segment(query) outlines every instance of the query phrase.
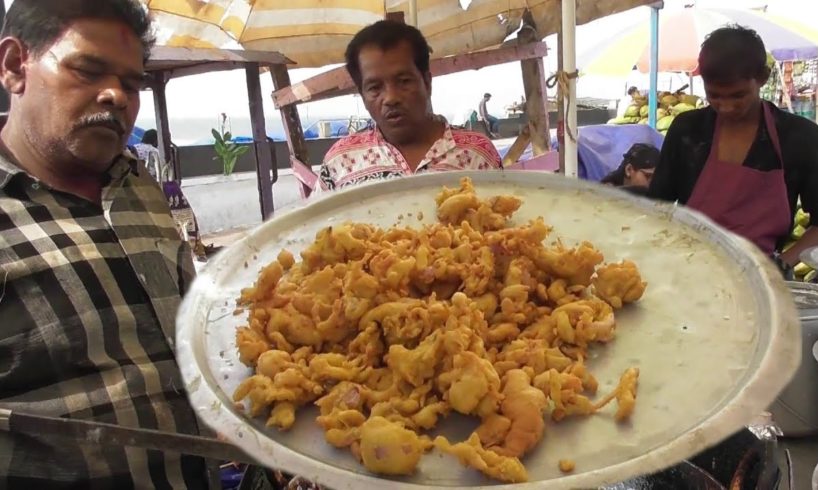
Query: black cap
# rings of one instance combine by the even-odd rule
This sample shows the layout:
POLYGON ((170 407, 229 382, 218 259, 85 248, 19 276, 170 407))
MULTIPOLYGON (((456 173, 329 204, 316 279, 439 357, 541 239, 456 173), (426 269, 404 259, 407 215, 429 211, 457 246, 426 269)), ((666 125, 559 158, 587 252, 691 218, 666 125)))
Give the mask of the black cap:
POLYGON ((637 169, 651 169, 656 167, 660 159, 660 150, 653 145, 640 143, 636 143, 623 155, 624 163, 630 164, 637 169))

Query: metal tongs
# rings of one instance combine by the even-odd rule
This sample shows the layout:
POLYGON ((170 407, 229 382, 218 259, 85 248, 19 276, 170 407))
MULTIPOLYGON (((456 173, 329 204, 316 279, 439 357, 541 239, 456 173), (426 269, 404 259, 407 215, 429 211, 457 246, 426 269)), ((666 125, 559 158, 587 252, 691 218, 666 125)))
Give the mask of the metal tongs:
POLYGON ((78 442, 120 447, 125 446, 197 456, 209 459, 240 462, 254 464, 253 460, 238 448, 228 443, 213 438, 165 432, 154 430, 130 428, 117 425, 83 420, 35 415, 0 408, 0 431, 36 437, 44 439, 59 438, 78 442))

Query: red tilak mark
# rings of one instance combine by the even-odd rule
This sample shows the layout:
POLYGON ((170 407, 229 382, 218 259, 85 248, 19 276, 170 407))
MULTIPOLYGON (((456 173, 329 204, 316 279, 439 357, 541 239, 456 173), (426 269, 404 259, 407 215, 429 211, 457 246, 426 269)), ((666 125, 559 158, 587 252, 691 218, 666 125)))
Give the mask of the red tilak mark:
POLYGON ((129 44, 129 42, 131 38, 131 32, 128 27, 124 26, 121 26, 119 30, 120 37, 123 44, 129 44))

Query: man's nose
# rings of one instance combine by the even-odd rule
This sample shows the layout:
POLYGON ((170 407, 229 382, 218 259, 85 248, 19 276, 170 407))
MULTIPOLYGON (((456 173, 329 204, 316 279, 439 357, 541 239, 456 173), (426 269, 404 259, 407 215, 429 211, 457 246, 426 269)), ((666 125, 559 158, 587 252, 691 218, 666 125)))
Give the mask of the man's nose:
POLYGON ((121 81, 116 77, 110 77, 105 83, 104 87, 99 94, 98 101, 102 105, 119 109, 123 109, 127 108, 129 101, 128 95, 122 85, 121 81))
POLYGON ((389 83, 384 86, 384 94, 383 101, 385 105, 393 106, 398 104, 400 100, 399 92, 394 84, 389 83))

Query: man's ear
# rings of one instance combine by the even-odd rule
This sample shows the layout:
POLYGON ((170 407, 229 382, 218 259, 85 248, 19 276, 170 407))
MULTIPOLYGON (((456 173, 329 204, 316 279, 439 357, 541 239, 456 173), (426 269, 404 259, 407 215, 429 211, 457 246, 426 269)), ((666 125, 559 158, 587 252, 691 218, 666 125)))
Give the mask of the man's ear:
POLYGON ((5 90, 11 94, 22 94, 25 89, 26 75, 25 62, 28 56, 28 51, 18 38, 11 37, 7 37, 0 40, 0 82, 5 90))
POLYGON ((427 88, 428 93, 431 95, 432 87, 432 75, 430 71, 427 71, 423 76, 424 82, 427 88))

